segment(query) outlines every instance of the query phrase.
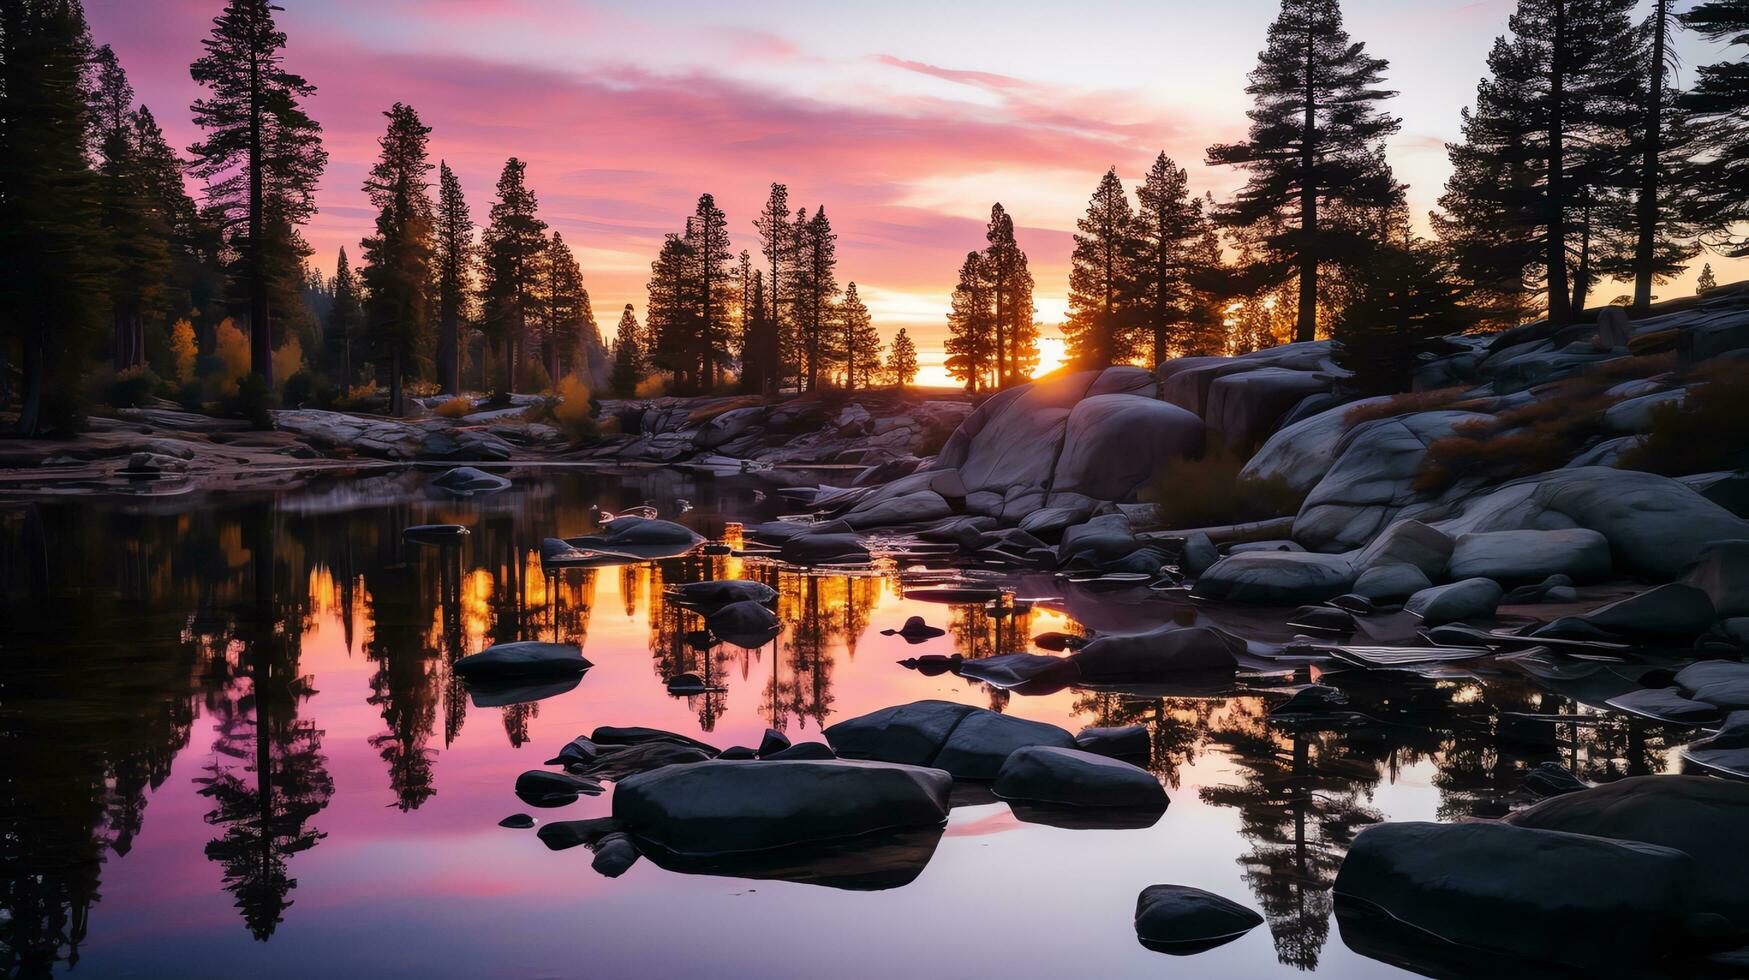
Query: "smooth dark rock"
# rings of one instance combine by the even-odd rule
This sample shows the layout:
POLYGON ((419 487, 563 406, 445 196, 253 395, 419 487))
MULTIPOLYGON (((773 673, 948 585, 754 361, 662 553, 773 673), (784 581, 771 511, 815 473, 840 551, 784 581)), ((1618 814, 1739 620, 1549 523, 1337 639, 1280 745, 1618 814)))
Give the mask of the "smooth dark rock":
POLYGON ((792 743, 788 736, 773 728, 767 728, 758 747, 758 753, 759 757, 765 757, 790 747, 792 743))
POLYGON ((597 745, 631 745, 652 742, 670 742, 694 747, 703 750, 713 757, 719 750, 715 747, 693 738, 673 732, 637 726, 629 727, 602 726, 595 729, 589 737, 597 745))
POLYGON ((1072 806, 1164 809, 1168 803, 1167 794, 1152 773, 1124 761, 1075 749, 1041 746, 1028 746, 1014 751, 1005 759, 992 789, 1002 799, 1072 806))
POLYGON ((833 563, 866 562, 870 557, 866 544, 860 536, 854 533, 817 533, 797 535, 783 542, 779 556, 782 561, 796 565, 813 565, 833 563))
POLYGON ((1613 570, 1609 542, 1602 534, 1582 527, 1557 530, 1513 530, 1469 533, 1458 536, 1446 573, 1453 579, 1486 578, 1509 585, 1540 581, 1554 574, 1566 575, 1577 581, 1596 581, 1608 578, 1613 570))
POLYGON ((703 693, 711 689, 699 675, 694 673, 684 673, 667 679, 665 686, 669 693, 687 695, 703 693))
POLYGON ((545 765, 555 765, 588 764, 600 757, 602 750, 595 742, 585 736, 579 736, 561 748, 556 756, 545 761, 545 765))
POLYGON ((910 658, 897 662, 901 665, 917 671, 925 676, 937 676, 954 671, 966 659, 960 654, 949 655, 928 654, 910 658))
POLYGON ((499 678, 548 678, 581 674, 593 665, 585 659, 576 645, 527 641, 495 644, 482 652, 458 659, 452 667, 456 674, 469 681, 499 678))
POLYGON ((1074 684, 1081 676, 1079 667, 1072 659, 1053 656, 1015 653, 982 658, 967 658, 958 663, 958 672, 961 676, 986 683, 995 687, 1030 695, 1053 693, 1074 684))
POLYGON ((668 596, 673 603, 708 615, 726 606, 743 601, 751 601, 769 604, 776 601, 777 592, 764 583, 747 580, 729 579, 687 583, 668 589, 668 596))
POLYGON ((952 777, 940 770, 880 763, 837 761, 717 761, 667 768, 626 778, 616 785, 612 813, 633 834, 678 854, 703 855, 762 850, 901 828, 937 826, 946 820, 952 777))
MULTIPOLYGON (((1663 955, 1688 911, 1696 869, 1693 857, 1671 848, 1505 824, 1474 823, 1446 824, 1407 822, 1376 825, 1359 832, 1333 884, 1338 901, 1359 901, 1447 941, 1537 962, 1616 974, 1631 972, 1663 955)), ((1548 808, 1585 795, 1573 794, 1538 804, 1548 808)))
POLYGON ((693 745, 659 740, 609 748, 593 763, 568 765, 568 771, 600 779, 617 780, 626 776, 669 766, 688 765, 706 761, 718 755, 715 749, 707 751, 693 745))
POLYGON ((907 828, 763 850, 714 855, 684 855, 661 848, 646 840, 639 841, 639 850, 656 865, 670 872, 758 880, 776 880, 853 891, 873 891, 903 887, 916 879, 929 862, 945 828, 939 825, 907 828))
POLYGON ((1190 673, 1205 673, 1234 670, 1237 656, 1245 650, 1244 641, 1213 627, 1182 627, 1167 625, 1146 633, 1126 635, 1102 635, 1079 650, 1070 658, 1079 666, 1083 680, 1094 682, 1155 679, 1190 673))
POLYGON ((549 822, 541 826, 536 835, 549 850, 557 851, 579 846, 587 846, 607 835, 621 830, 620 824, 610 816, 585 819, 549 822))
POLYGON ((1057 726, 1024 720, 957 703, 929 700, 886 708, 834 724, 823 731, 830 745, 841 757, 937 767, 963 779, 993 780, 1007 757, 1013 750, 1029 745, 1051 745, 1068 748, 1074 745, 1072 735, 1057 726))
POLYGON ((750 760, 758 757, 756 750, 748 746, 735 745, 724 749, 716 758, 731 761, 738 760, 750 760))
POLYGON ((1749 709, 1749 663, 1730 661, 1702 661, 1685 667, 1675 675, 1674 680, 1681 692, 1690 699, 1711 704, 1727 712, 1749 709))
POLYGON ((1576 617, 1596 628, 1618 636, 1649 640, 1668 640, 1689 641, 1705 632, 1718 617, 1706 592, 1689 584, 1669 583, 1613 602, 1576 617))
POLYGON ((1146 887, 1138 896, 1135 915, 1135 927, 1138 940, 1148 949, 1178 955, 1187 955, 1212 949, 1238 938, 1264 922, 1263 917, 1253 910, 1213 893, 1187 886, 1163 884, 1146 887))
POLYGON ((409 540, 421 543, 444 545, 458 544, 467 538, 471 532, 466 526, 454 524, 412 525, 404 529, 403 536, 409 540))
POLYGON ((684 547, 690 549, 705 540, 701 536, 682 525, 667 520, 629 516, 622 516, 612 521, 598 534, 564 539, 574 547, 613 551, 651 547, 684 547))
POLYGON ((535 826, 535 820, 531 815, 523 813, 517 813, 500 820, 498 826, 511 829, 527 829, 535 826))
POLYGON ((1745 832, 1749 830, 1749 783, 1703 776, 1656 775, 1630 777, 1545 801, 1507 817, 1512 826, 1570 833, 1674 849, 1693 857, 1697 876, 1693 896, 1697 910, 1723 915, 1733 920, 1741 930, 1749 928, 1749 846, 1745 846, 1745 832))
POLYGON ((782 631, 782 625, 775 613, 762 602, 745 600, 726 605, 709 616, 706 621, 711 633, 725 642, 748 649, 757 649, 772 641, 782 631))
POLYGON ((1698 560, 1685 571, 1681 582, 1699 589, 1707 594, 1718 617, 1725 618, 1749 615, 1749 540, 1718 541, 1702 551, 1698 560))
POLYGON ((880 631, 884 635, 898 635, 905 639, 908 643, 915 644, 945 635, 946 630, 928 625, 922 616, 910 616, 899 630, 888 629, 880 631))
POLYGON ((634 841, 626 833, 616 832, 605 835, 593 843, 592 848, 594 855, 591 866, 598 873, 610 878, 617 878, 635 864, 641 855, 634 841))
POLYGON ((470 497, 478 494, 498 491, 511 487, 511 480, 473 468, 465 466, 452 469, 429 480, 427 484, 452 495, 463 497, 470 497))
POLYGON ((1060 652, 1071 650, 1078 650, 1089 642, 1086 637, 1056 632, 1049 632, 1033 637, 1033 641, 1036 646, 1047 651, 1060 652))
POLYGON ((1357 576, 1353 566, 1343 556, 1296 552, 1248 552, 1223 558, 1199 577, 1191 594, 1203 598, 1242 602, 1289 604, 1324 601, 1349 591, 1357 576))
POLYGON ((1080 750, 1113 758, 1146 760, 1151 754, 1151 742, 1148 728, 1140 724, 1116 727, 1088 727, 1075 735, 1075 745, 1080 750))
POLYGON ((1330 686, 1314 684, 1297 690, 1287 701, 1270 710, 1269 715, 1271 719, 1314 716, 1320 717, 1348 710, 1349 698, 1340 690, 1330 686))
POLYGON ((1638 689, 1610 699, 1607 704, 1620 710, 1678 725, 1706 725, 1717 721, 1725 714, 1719 706, 1685 697, 1677 687, 1658 689, 1638 689))
POLYGON ((809 741, 794 744, 771 753, 761 755, 762 759, 770 761, 813 761, 834 759, 838 757, 829 746, 820 742, 809 741))
POLYGON ((527 805, 545 808, 559 807, 575 802, 581 794, 598 795, 603 791, 599 783, 567 773, 558 773, 541 770, 529 770, 521 774, 516 780, 515 793, 527 805))
POLYGON ((1576 777, 1568 770, 1554 762, 1544 762, 1529 771, 1524 779, 1524 789, 1540 797, 1550 797, 1587 790, 1588 785, 1576 777))
POLYGON ((1424 625, 1434 626, 1463 621, 1489 618, 1493 616, 1504 593, 1499 584, 1487 578, 1472 578, 1423 590, 1411 596, 1405 605, 1405 610, 1420 617, 1424 625))
POLYGON ((1357 627, 1354 615, 1345 609, 1328 606, 1302 606, 1288 617, 1288 626, 1298 629, 1308 629, 1332 633, 1353 633, 1357 627))
POLYGON ((512 677, 466 680, 466 687, 470 700, 476 708, 491 708, 533 702, 557 696, 575 689, 581 681, 583 675, 579 673, 553 678, 520 678, 512 677))

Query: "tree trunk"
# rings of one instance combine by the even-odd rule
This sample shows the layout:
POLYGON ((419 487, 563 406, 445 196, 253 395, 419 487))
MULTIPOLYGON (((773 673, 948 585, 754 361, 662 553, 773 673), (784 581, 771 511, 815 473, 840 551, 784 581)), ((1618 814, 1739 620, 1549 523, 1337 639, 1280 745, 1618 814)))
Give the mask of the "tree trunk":
POLYGON ((1580 237, 1579 255, 1573 278, 1572 293, 1572 309, 1576 317, 1583 314, 1587 300, 1590 282, 1591 207, 1589 189, 1585 193, 1586 202, 1581 214, 1581 222, 1578 230, 1580 237))
POLYGON ((1642 174, 1638 203, 1638 238, 1635 255, 1635 286, 1632 309, 1634 316, 1643 316, 1648 312, 1651 301, 1659 209, 1658 200, 1660 180, 1661 121, 1664 75, 1664 53, 1669 0, 1656 0, 1653 11, 1654 25, 1642 174))
POLYGON ((1547 224, 1545 250, 1547 269, 1548 320, 1553 324, 1564 325, 1573 321, 1573 311, 1569 294, 1565 248, 1566 225, 1565 220, 1566 191, 1564 177, 1564 84, 1566 29, 1564 0, 1554 0, 1554 30, 1550 74, 1549 153, 1546 196, 1547 224))
POLYGON ((1314 38, 1309 30, 1306 38, 1305 91, 1301 168, 1301 249, 1299 257, 1299 292, 1295 339, 1302 342, 1316 340, 1318 261, 1314 240, 1318 232, 1317 188, 1314 175, 1315 159, 1316 122, 1314 38))

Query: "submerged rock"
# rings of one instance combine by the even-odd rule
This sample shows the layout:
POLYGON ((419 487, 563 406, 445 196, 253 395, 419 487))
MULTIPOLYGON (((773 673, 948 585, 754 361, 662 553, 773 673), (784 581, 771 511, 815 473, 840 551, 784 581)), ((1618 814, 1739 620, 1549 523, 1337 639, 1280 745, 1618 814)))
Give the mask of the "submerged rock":
POLYGON ((1149 732, 1146 726, 1138 724, 1118 727, 1089 727, 1076 734, 1074 738, 1076 747, 1083 751, 1114 758, 1127 759, 1147 759, 1151 754, 1151 742, 1149 732))
POLYGON ((1264 922, 1263 917, 1253 910, 1213 893, 1187 886, 1163 884, 1146 887, 1138 896, 1135 915, 1135 927, 1139 943, 1152 950, 1178 955, 1189 955, 1217 947, 1238 938, 1264 922))
POLYGON ((505 828, 514 829, 525 829, 532 828, 535 824, 535 820, 531 815, 524 813, 517 813, 503 818, 498 825, 505 828))
POLYGON ((796 535, 783 542, 780 552, 781 561, 795 565, 811 565, 868 561, 870 557, 866 544, 861 537, 853 533, 817 533, 796 535))
POLYGON ((469 681, 509 678, 561 677, 583 673, 593 665, 585 659, 576 645, 528 641, 495 644, 482 652, 458 659, 453 666, 454 673, 469 681))
POLYGON ((761 758, 770 761, 785 761, 828 760, 838 758, 829 746, 819 742, 809 741, 794 744, 782 749, 769 753, 761 753, 761 758))
POLYGON ((957 671, 961 676, 986 683, 995 687, 1031 695, 1050 693, 1066 688, 1081 678, 1079 666, 1072 659, 1052 656, 1016 653, 961 660, 957 671))
POLYGON ((791 747, 791 740, 783 733, 773 728, 767 728, 757 749, 757 754, 763 758, 791 747))
POLYGON ((693 747, 713 756, 720 752, 717 748, 701 741, 678 733, 638 726, 624 727, 602 726, 595 729, 589 737, 592 742, 602 746, 636 745, 654 742, 665 742, 693 747))
POLYGON ((994 794, 1003 799, 1072 806, 1163 810, 1168 804, 1167 794, 1152 773, 1124 761, 1076 749, 1042 746, 1027 746, 1011 753, 1000 768, 993 787, 994 794))
POLYGON ((519 776, 515 785, 515 792, 523 802, 535 807, 550 808, 564 806, 576 801, 580 795, 598 795, 604 790, 599 783, 566 773, 558 773, 541 770, 529 770, 519 776))
POLYGON ((935 826, 946 820, 952 777, 942 770, 874 762, 769 760, 745 762, 714 761, 659 770, 626 778, 614 788, 613 815, 633 834, 680 855, 706 855, 762 850, 901 828, 935 826))
MULTIPOLYGON (((1648 963, 1668 951, 1671 938, 1679 935, 1696 869, 1692 857, 1672 848, 1504 824, 1403 822, 1378 825, 1360 831, 1343 862, 1333 887, 1339 901, 1358 901, 1444 940, 1532 961, 1618 975, 1648 963)), ((1582 793, 1538 804, 1551 807, 1582 793)))
POLYGON ((1090 682, 1131 681, 1164 678, 1182 674, 1232 671, 1237 665, 1237 656, 1246 649, 1242 640, 1213 627, 1182 627, 1167 625, 1146 633, 1127 635, 1103 635, 1090 642, 1069 658, 1078 665, 1082 678, 1090 682))
MULTIPOLYGON (((1661 640, 1689 641, 1707 631, 1717 617, 1710 600, 1704 591, 1689 585, 1670 583, 1605 605, 1572 619, 1610 636, 1656 641, 1661 640)), ((1567 635, 1557 629, 1538 630, 1537 635, 1567 635)))
POLYGON ((900 629, 896 630, 888 629, 880 631, 882 635, 898 635, 911 644, 916 644, 945 635, 946 630, 928 625, 922 616, 910 616, 900 629))
POLYGON ((594 856, 591 866, 598 873, 610 878, 617 878, 635 864, 641 855, 632 838, 625 833, 615 832, 602 837, 592 845, 594 856))
POLYGON ((421 543, 441 545, 458 544, 471 533, 464 525, 452 524, 411 525, 403 530, 403 535, 406 539, 421 543))
POLYGON ((1400 602, 1417 593, 1433 587, 1432 583, 1420 568, 1407 562, 1393 562, 1374 566, 1361 573, 1356 580, 1353 587, 1354 593, 1376 602, 1400 602))
POLYGON ((621 825, 610 816, 576 820, 552 822, 542 825, 536 835, 549 850, 557 851, 579 846, 589 846, 606 836, 621 831, 621 825))

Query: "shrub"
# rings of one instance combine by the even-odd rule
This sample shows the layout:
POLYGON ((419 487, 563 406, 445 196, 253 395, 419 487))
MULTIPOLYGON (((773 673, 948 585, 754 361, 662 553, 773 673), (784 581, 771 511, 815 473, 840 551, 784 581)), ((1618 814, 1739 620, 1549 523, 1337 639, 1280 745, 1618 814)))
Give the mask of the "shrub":
POLYGON ((1223 446, 1213 446, 1201 458, 1176 460, 1163 467, 1143 493, 1144 498, 1156 504, 1162 521, 1167 528, 1186 529, 1233 524, 1296 514, 1304 497, 1283 478, 1244 479, 1240 476, 1245 460, 1240 454, 1223 446))
POLYGON ((272 353, 273 376, 283 384, 304 370, 305 364, 301 341, 295 335, 287 338, 280 348, 272 353))
POLYGON ((670 383, 670 378, 660 374, 655 374, 638 382, 633 393, 636 398, 651 398, 660 397, 667 393, 670 383))
POLYGON ((1706 366, 1699 374, 1702 383, 1691 387, 1681 403, 1666 403, 1653 408, 1650 427, 1640 444, 1623 453, 1618 465, 1623 468, 1676 476, 1749 467, 1749 364, 1734 362, 1706 366))
POLYGON ((434 414, 441 418, 453 420, 463 418, 472 412, 474 407, 471 399, 464 396, 456 396, 441 403, 434 409, 434 414))
POLYGON ((198 352, 195 334, 191 323, 185 318, 176 322, 172 330, 170 347, 174 368, 174 377, 177 382, 185 384, 195 378, 195 363, 198 352))
POLYGON ((269 430, 273 428, 271 411, 276 405, 276 395, 259 375, 248 374, 237 381, 235 394, 224 400, 225 414, 246 419, 256 430, 269 430))
POLYGON ((282 386, 281 399, 282 404, 294 407, 325 407, 333 403, 335 392, 326 380, 306 370, 299 370, 285 379, 282 386))
POLYGON ((154 396, 160 382, 156 374, 144 366, 125 370, 116 375, 107 384, 102 394, 103 401, 117 408, 138 407, 154 396))
POLYGON ((1367 404, 1357 404, 1346 411, 1343 417, 1345 425, 1352 427, 1365 422, 1423 412, 1437 411, 1475 403, 1463 401, 1463 395, 1471 389, 1461 386, 1416 392, 1407 392, 1390 395, 1383 400, 1367 404))
POLYGON ((558 399, 552 406, 551 410, 555 424, 574 442, 594 438, 599 432, 593 413, 589 392, 586 386, 573 375, 567 375, 560 380, 557 391, 558 399))
POLYGON ((251 374, 251 355, 249 338, 230 318, 226 318, 216 327, 214 356, 217 360, 215 385, 217 394, 224 396, 234 395, 237 391, 237 380, 251 374))

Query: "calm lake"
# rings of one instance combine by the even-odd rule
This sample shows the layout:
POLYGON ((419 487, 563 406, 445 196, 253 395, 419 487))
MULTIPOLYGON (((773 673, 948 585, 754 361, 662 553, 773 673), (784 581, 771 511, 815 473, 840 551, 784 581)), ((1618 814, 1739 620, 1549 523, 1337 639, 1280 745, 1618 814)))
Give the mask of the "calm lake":
POLYGON ((1654 730, 1620 719, 1550 723, 1542 750, 1497 738, 1499 710, 1571 716, 1591 710, 1518 677, 1352 671, 1335 680, 1370 723, 1341 730, 1285 730, 1267 723, 1271 679, 1221 692, 1066 690, 1033 698, 898 666, 909 655, 1029 651, 1037 633, 1156 624, 1170 615, 1146 589, 1094 594, 1038 576, 1013 585, 1020 598, 1053 598, 1015 615, 903 599, 904 559, 855 574, 808 575, 752 558, 699 556, 543 575, 539 539, 591 531, 593 512, 650 503, 710 536, 779 512, 754 486, 658 471, 625 478, 530 470, 507 492, 463 502, 429 497, 417 472, 254 496, 71 499, 0 506, 0 958, 9 976, 566 976, 819 977, 1404 975, 1355 951, 1333 915, 1329 887, 1353 834, 1375 820, 1450 820, 1502 813, 1528 767, 1554 759, 1591 781, 1673 769, 1672 749, 1654 730), (921 698, 948 698, 1066 727, 1145 723, 1171 807, 1142 829, 1071 829, 1023 821, 1005 804, 970 791, 915 880, 882 891, 672 872, 644 859, 618 880, 596 875, 586 848, 550 852, 532 832, 497 826, 518 811, 546 821, 608 814, 611 792, 558 809, 531 809, 511 791, 517 776, 600 724, 656 726, 723 746, 756 745, 769 725, 802 742, 836 719, 921 698), (1197 885, 1259 910, 1269 922, 1234 943, 1182 960, 1142 948, 1131 924, 1137 892, 1154 883, 1197 885), (477 704, 449 668, 455 658, 514 638, 577 642, 594 666, 572 690, 518 705, 477 704), (697 618, 662 601, 666 584, 741 576, 777 587, 785 633, 761 650, 688 645, 697 618), (473 529, 459 549, 409 543, 402 528, 446 521, 473 529), (949 633, 916 647, 882 633, 918 614, 949 633), (664 680, 686 670, 722 691, 671 697, 664 680))

